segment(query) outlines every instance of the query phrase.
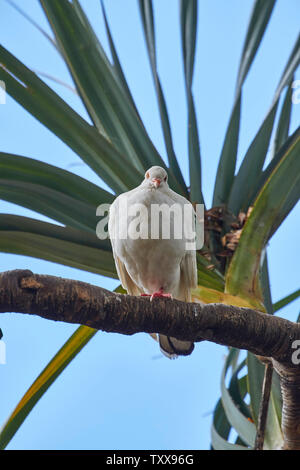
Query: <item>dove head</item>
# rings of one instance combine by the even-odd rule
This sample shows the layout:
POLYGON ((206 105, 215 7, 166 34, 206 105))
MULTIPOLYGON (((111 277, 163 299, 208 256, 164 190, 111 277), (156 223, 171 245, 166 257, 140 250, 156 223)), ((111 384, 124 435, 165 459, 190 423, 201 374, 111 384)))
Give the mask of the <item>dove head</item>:
POLYGON ((154 166, 152 167, 146 171, 145 175, 145 179, 143 183, 143 184, 152 189, 162 188, 163 187, 168 186, 168 177, 167 173, 162 167, 158 166, 154 166))

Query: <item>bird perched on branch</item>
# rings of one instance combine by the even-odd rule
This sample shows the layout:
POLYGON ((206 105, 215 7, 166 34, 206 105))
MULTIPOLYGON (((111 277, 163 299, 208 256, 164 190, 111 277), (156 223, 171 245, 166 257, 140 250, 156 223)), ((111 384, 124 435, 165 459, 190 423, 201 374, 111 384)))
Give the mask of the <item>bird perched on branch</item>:
MULTIPOLYGON (((118 196, 110 207, 108 228, 115 262, 118 275, 124 289, 131 295, 144 295, 149 296, 151 301, 157 297, 168 297, 187 302, 191 301, 191 289, 197 287, 197 276, 196 253, 195 249, 191 249, 188 240, 189 236, 193 231, 195 213, 191 204, 188 200, 170 189, 167 172, 161 167, 153 166, 145 174, 145 178, 139 186, 132 190, 118 196), (186 216, 188 208, 193 217, 186 216)), ((179 340, 159 334, 159 342, 162 352, 171 359, 179 355, 189 355, 194 347, 193 343, 179 340)))

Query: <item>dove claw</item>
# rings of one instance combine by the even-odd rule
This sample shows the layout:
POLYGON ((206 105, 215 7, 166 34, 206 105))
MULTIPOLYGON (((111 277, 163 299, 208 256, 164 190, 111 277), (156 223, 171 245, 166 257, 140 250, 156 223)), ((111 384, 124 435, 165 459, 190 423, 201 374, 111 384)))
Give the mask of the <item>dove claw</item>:
POLYGON ((140 296, 146 297, 150 297, 150 301, 151 301, 155 298, 171 298, 169 299, 173 300, 173 297, 171 293, 164 293, 162 287, 160 290, 155 292, 152 294, 141 293, 140 296))
POLYGON ((150 300, 151 301, 155 298, 168 298, 172 300, 173 300, 172 294, 168 293, 164 293, 160 290, 161 291, 155 292, 151 295, 150 300))

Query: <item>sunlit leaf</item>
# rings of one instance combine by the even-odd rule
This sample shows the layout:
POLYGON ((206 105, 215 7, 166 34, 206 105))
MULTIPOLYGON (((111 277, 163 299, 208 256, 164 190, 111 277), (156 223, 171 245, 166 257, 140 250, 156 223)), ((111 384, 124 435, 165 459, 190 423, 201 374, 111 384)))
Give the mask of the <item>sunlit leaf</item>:
MULTIPOLYGON (((228 305, 233 305, 246 308, 256 308, 257 304, 254 300, 252 304, 249 300, 248 300, 241 297, 228 294, 222 291, 213 289, 202 285, 202 271, 199 274, 199 284, 196 289, 193 289, 192 294, 193 298, 200 300, 205 303, 222 303, 228 305)), ((213 280, 211 280, 212 285, 213 280)))
POLYGON ((234 402, 245 417, 252 420, 252 416, 249 407, 244 400, 247 393, 247 376, 243 376, 242 378, 238 378, 239 374, 246 364, 244 359, 235 369, 230 379, 228 390, 234 402))
POLYGON ((231 358, 231 353, 227 357, 222 374, 221 382, 222 400, 223 406, 228 420, 233 428, 237 431, 238 435, 242 438, 245 443, 251 447, 253 447, 255 440, 256 430, 254 424, 247 418, 244 415, 239 409, 233 400, 225 384, 225 378, 228 370, 230 366, 231 358))
POLYGON ((211 431, 211 439, 212 445, 214 450, 227 450, 231 451, 238 450, 236 451, 245 450, 249 450, 249 448, 247 447, 236 444, 231 443, 226 440, 226 439, 222 438, 215 428, 213 424, 212 426, 211 431))

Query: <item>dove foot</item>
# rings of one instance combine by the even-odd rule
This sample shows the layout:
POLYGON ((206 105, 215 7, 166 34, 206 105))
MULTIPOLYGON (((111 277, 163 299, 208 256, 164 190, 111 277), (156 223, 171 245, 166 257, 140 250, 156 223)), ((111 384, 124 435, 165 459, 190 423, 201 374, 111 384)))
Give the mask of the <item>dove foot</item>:
POLYGON ((146 297, 150 297, 150 301, 152 301, 154 297, 155 298, 168 298, 173 299, 172 294, 168 293, 164 293, 162 287, 159 291, 152 293, 154 294, 149 294, 143 293, 139 295, 146 297))
POLYGON ((151 302, 153 299, 154 298, 168 298, 173 299, 172 294, 168 293, 164 293, 162 287, 159 291, 155 292, 151 295, 150 300, 151 302))
POLYGON ((150 301, 154 300, 152 299, 155 298, 168 298, 173 299, 172 294, 168 293, 164 293, 157 292, 153 293, 150 297, 150 301))

